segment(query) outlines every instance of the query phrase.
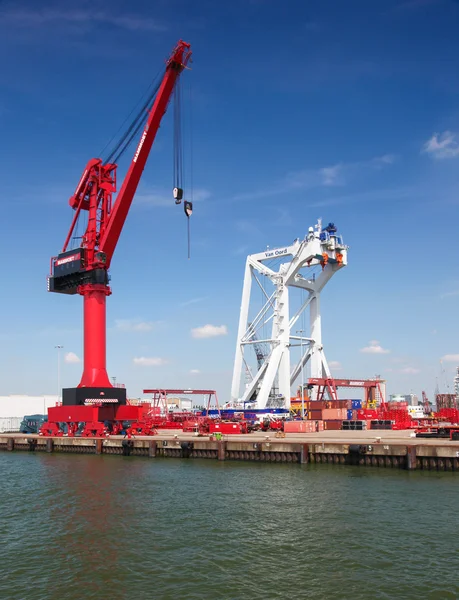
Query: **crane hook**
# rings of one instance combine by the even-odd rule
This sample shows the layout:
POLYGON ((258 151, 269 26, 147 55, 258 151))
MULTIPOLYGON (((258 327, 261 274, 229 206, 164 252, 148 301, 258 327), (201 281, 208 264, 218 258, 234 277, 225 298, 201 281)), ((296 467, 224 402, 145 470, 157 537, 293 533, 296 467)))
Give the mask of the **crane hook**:
POLYGON ((187 223, 188 245, 188 259, 190 259, 190 217, 192 214, 193 209, 193 205, 192 202, 184 200, 184 210, 185 214, 187 217, 187 223))

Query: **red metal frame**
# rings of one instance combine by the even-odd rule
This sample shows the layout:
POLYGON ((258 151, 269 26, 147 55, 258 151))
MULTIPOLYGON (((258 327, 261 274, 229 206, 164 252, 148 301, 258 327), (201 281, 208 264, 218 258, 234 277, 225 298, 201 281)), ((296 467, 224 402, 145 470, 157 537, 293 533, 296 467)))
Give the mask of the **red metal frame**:
POLYGON ((378 392, 380 397, 382 400, 381 406, 385 405, 384 397, 382 393, 381 384, 385 380, 376 379, 372 380, 368 379, 369 380, 322 378, 309 378, 308 383, 319 387, 318 392, 317 400, 322 401, 324 398, 325 392, 327 392, 331 400, 338 400, 338 396, 337 389, 340 387, 364 389, 365 394, 364 403, 365 407, 374 400, 375 400, 378 392))
MULTIPOLYGON (((71 239, 79 216, 82 210, 88 211, 88 222, 81 246, 85 248, 86 272, 98 269, 107 270, 110 266, 112 258, 152 146, 179 76, 187 64, 191 56, 190 44, 180 40, 166 63, 166 70, 147 119, 145 127, 115 203, 112 206, 112 195, 116 190, 116 164, 102 164, 102 159, 92 159, 88 163, 74 193, 68 203, 76 211, 63 248, 64 253, 71 239)), ((82 377, 78 387, 113 387, 106 372, 106 297, 112 293, 108 285, 91 283, 78 287, 78 293, 84 297, 84 367, 82 377)))
POLYGON ((145 389, 142 394, 153 395, 153 401, 152 406, 153 408, 158 407, 162 403, 164 409, 164 413, 167 413, 167 395, 199 395, 208 396, 207 405, 207 411, 209 411, 212 399, 212 397, 215 397, 215 403, 219 416, 221 416, 216 390, 200 389, 202 390, 176 389, 145 389))

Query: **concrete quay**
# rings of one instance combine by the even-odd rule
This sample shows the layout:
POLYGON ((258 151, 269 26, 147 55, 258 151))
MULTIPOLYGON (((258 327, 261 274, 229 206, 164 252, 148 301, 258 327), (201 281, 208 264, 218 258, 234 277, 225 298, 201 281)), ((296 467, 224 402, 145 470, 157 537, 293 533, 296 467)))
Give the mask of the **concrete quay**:
POLYGON ((326 463, 340 465, 372 466, 390 468, 459 471, 459 442, 446 439, 426 439, 412 437, 412 431, 327 431, 305 434, 277 434, 273 432, 222 436, 221 441, 208 436, 198 436, 176 430, 172 431, 161 431, 155 436, 138 436, 127 439, 120 435, 103 438, 68 437, 46 437, 16 433, 0 434, 0 451, 64 452, 69 453, 108 454, 157 458, 204 458, 208 459, 289 463, 326 463))

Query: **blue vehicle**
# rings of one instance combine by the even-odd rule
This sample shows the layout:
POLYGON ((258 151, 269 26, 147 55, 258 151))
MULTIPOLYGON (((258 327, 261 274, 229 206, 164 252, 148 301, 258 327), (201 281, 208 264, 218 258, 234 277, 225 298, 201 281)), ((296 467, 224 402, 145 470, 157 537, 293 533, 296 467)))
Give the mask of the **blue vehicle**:
POLYGON ((20 425, 20 432, 27 434, 36 434, 39 432, 41 425, 47 421, 48 419, 47 415, 37 414, 33 415, 24 416, 24 417, 20 425))

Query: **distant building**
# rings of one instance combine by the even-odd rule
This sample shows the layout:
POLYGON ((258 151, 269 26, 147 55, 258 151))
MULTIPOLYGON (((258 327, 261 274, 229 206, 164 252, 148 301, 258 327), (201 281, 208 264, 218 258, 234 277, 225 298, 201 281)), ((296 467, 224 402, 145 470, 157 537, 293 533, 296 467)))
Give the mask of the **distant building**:
POLYGON ((10 418, 19 417, 22 419, 25 415, 42 414, 46 414, 49 407, 55 406, 57 399, 57 395, 30 396, 24 395, 11 395, 9 396, 0 396, 0 418, 10 418))
POLYGON ((409 405, 414 406, 418 405, 418 396, 415 394, 409 394, 403 395, 397 394, 394 394, 390 395, 390 401, 393 402, 407 402, 408 404, 409 405))

